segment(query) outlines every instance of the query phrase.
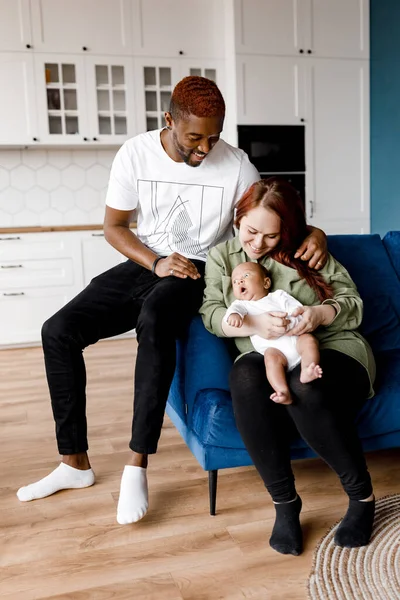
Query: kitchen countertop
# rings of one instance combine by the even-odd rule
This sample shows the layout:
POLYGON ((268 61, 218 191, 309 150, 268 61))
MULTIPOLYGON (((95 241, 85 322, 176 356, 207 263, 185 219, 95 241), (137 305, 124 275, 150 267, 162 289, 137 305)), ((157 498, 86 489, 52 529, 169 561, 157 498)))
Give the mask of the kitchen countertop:
MULTIPOLYGON (((28 233, 41 232, 57 232, 76 231, 99 230, 103 230, 103 224, 99 224, 97 225, 77 225, 49 226, 23 227, 0 227, 0 234, 28 233)), ((136 227, 136 223, 131 223, 131 228, 136 227)))

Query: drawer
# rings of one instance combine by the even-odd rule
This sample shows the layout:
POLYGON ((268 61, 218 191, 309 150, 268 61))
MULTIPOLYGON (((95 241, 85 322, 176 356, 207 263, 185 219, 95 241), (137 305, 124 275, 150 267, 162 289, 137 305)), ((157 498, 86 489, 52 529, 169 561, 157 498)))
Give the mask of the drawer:
POLYGON ((41 341, 41 328, 45 320, 46 320, 66 304, 77 292, 74 288, 51 287, 31 290, 24 292, 15 292, 15 295, 5 295, 0 293, 0 345, 22 344, 31 343, 37 343, 41 341))
POLYGON ((0 264, 4 261, 17 261, 33 259, 61 258, 71 256, 73 240, 62 237, 56 234, 32 234, 29 238, 26 236, 10 235, 0 234, 0 264))
POLYGON ((4 260, 0 260, 0 293, 4 293, 7 290, 15 290, 24 291, 25 289, 46 287, 51 286, 69 286, 74 284, 74 273, 73 260, 70 258, 62 258, 60 259, 36 260, 24 260, 24 259, 8 261, 4 260))

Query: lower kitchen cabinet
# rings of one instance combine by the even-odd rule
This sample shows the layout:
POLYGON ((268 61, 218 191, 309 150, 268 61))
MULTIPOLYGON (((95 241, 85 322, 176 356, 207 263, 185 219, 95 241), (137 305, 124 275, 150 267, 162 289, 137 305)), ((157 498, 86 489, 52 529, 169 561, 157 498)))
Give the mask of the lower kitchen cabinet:
POLYGON ((79 232, 61 232, 18 234, 0 234, 0 346, 40 344, 41 340, 41 328, 44 321, 60 309, 86 286, 92 278, 126 259, 107 243, 102 233, 90 231, 79 232))

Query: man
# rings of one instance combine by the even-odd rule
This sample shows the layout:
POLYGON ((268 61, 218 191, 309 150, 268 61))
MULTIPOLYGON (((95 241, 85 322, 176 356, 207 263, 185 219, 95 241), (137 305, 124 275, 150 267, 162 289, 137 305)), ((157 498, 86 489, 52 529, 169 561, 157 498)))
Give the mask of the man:
MULTIPOLYGON (((88 457, 85 386, 86 376, 82 352, 85 347, 102 339, 136 328, 138 347, 135 375, 134 415, 130 445, 132 455, 123 472, 116 520, 121 524, 137 522, 148 510, 147 456, 157 451, 168 393, 175 369, 175 340, 183 334, 202 303, 205 258, 210 247, 231 237, 234 205, 249 186, 260 177, 244 152, 220 140, 225 114, 225 103, 216 83, 201 77, 187 77, 176 86, 171 97, 170 111, 165 114, 166 128, 139 135, 126 142, 118 152, 112 166, 106 204, 104 230, 107 241, 129 259, 92 280, 88 287, 44 324, 42 334, 46 371, 51 396, 59 452, 62 456, 62 463, 46 478, 18 490, 17 496, 22 502, 44 497, 63 489, 87 487, 96 481, 88 457), (132 212, 137 209, 137 236, 130 229, 132 212)), ((323 264, 326 251, 325 235, 315 229, 297 252, 312 265, 323 264)))

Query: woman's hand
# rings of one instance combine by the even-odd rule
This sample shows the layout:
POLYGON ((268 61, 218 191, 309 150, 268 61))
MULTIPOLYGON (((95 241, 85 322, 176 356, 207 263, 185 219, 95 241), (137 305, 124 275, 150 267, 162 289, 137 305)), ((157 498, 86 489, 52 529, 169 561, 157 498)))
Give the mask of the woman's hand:
POLYGON ((272 311, 270 312, 266 312, 260 315, 251 317, 254 325, 254 333, 266 339, 276 339, 286 334, 288 326, 290 322, 287 318, 287 313, 279 311, 272 311))
POLYGON ((171 276, 181 278, 185 278, 189 277, 193 279, 199 279, 200 275, 195 265, 187 258, 175 252, 167 257, 159 260, 156 265, 155 272, 156 275, 161 278, 171 276))
POLYGON ((304 261, 308 261, 310 268, 314 268, 317 270, 321 269, 326 263, 328 257, 327 240, 325 233, 321 230, 317 228, 310 228, 311 232, 306 238, 295 254, 295 258, 299 258, 304 261))
POLYGON ((320 326, 323 325, 329 325, 333 320, 336 314, 336 311, 334 307, 328 304, 316 306, 305 306, 295 309, 292 314, 293 317, 302 316, 301 321, 292 329, 286 334, 290 336, 295 335, 296 336, 312 332, 320 326))

